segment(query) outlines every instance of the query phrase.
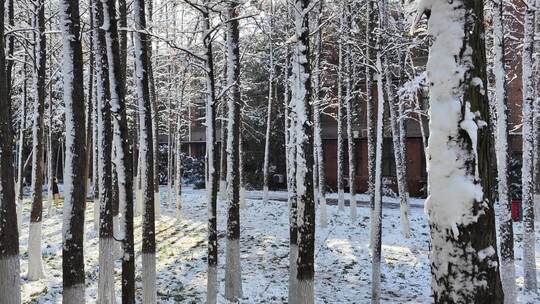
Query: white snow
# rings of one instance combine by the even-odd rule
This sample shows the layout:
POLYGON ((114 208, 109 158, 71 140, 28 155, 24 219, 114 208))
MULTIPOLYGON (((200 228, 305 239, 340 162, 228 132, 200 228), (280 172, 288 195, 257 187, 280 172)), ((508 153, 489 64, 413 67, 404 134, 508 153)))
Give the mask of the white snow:
MULTIPOLYGON (((181 224, 177 224, 175 217, 175 206, 163 206, 163 220, 156 223, 157 250, 156 255, 157 298, 159 303, 182 303, 187 302, 204 303, 206 299, 207 243, 206 191, 183 187, 183 216, 181 224)), ((285 192, 270 192, 270 202, 262 205, 262 200, 249 197, 262 197, 262 192, 249 192, 245 194, 247 207, 241 214, 242 231, 240 252, 242 263, 242 275, 245 303, 280 303, 287 300, 289 267, 288 214, 286 201, 277 201, 272 198, 287 197, 285 192)), ((337 215, 337 206, 329 205, 329 219, 328 228, 317 227, 315 254, 315 303, 334 303, 338 297, 341 303, 369 303, 371 268, 369 241, 369 208, 365 205, 358 208, 358 224, 351 225, 349 218, 337 215)), ((406 239, 399 234, 399 200, 384 197, 381 275, 381 303, 431 303, 430 294, 431 277, 428 256, 429 227, 419 199, 411 199, 410 222, 414 238, 406 239), (387 209, 388 204, 396 207, 387 209)), ((43 221, 43 254, 47 275, 46 279, 31 282, 21 279, 22 301, 26 303, 33 301, 40 303, 61 303, 62 296, 61 235, 61 213, 43 221)), ((86 303, 95 303, 97 296, 98 260, 98 239, 90 224, 93 220, 93 206, 89 201, 85 218, 87 229, 85 243, 86 303)), ((142 297, 141 262, 141 219, 135 218, 136 285, 138 302, 142 297)), ((219 237, 219 262, 217 271, 218 293, 217 303, 226 303, 224 296, 225 237, 219 237)), ((522 248, 522 223, 514 224, 516 239, 516 283, 519 289, 523 287, 522 248)), ((25 205, 21 241, 21 273, 28 270, 27 247, 29 204, 25 205)), ((120 303, 121 262, 114 261, 116 301, 120 303)), ((223 236, 226 229, 226 208, 218 208, 218 235, 223 236)), ((165 201, 166 188, 161 188, 162 201, 165 201)), ((365 201, 367 195, 358 195, 358 201, 365 201)), ((540 245, 540 233, 536 232, 536 243, 540 245)), ((536 245, 536 257, 540 256, 540 246, 536 245)), ((536 258, 536 267, 540 267, 540 258, 536 258)))

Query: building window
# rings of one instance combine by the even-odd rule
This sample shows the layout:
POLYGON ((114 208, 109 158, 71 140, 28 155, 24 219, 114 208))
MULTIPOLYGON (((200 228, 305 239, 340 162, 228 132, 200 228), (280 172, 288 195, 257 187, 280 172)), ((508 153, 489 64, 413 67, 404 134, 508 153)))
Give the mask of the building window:
POLYGON ((392 138, 384 138, 383 144, 382 159, 382 176, 385 177, 395 177, 396 175, 396 168, 393 147, 392 138))

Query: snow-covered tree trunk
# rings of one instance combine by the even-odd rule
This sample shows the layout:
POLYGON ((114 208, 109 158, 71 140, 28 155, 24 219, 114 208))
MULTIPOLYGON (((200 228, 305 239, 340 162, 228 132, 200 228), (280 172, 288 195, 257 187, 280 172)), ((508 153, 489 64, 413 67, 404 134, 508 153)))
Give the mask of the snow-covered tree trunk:
POLYGON ((298 215, 297 221, 298 227, 298 244, 297 275, 298 283, 295 303, 314 303, 314 256, 315 234, 315 207, 313 193, 313 130, 312 109, 310 105, 312 92, 311 81, 309 38, 309 23, 308 12, 309 0, 297 0, 294 5, 295 34, 296 40, 293 49, 292 64, 291 62, 292 72, 290 79, 291 91, 291 102, 294 108, 296 120, 295 127, 296 165, 295 180, 296 184, 298 215))
MULTIPOLYGON (((366 64, 365 69, 365 83, 366 105, 366 119, 367 147, 368 153, 367 157, 368 165, 368 188, 370 208, 370 217, 373 221, 374 217, 375 203, 375 171, 376 139, 376 116, 375 101, 372 92, 372 82, 374 71, 370 64, 375 57, 375 51, 372 49, 375 45, 375 35, 372 34, 375 23, 375 19, 372 15, 375 11, 375 0, 368 0, 366 7, 366 39, 365 60, 366 64)), ((373 239, 370 237, 370 246, 373 246, 373 239)))
MULTIPOLYGON (((220 122, 221 130, 220 160, 220 167, 219 196, 221 201, 226 201, 227 189, 227 154, 226 150, 227 144, 227 123, 226 119, 228 111, 227 109, 228 97, 229 95, 228 92, 223 95, 221 102, 221 118, 220 122)), ((222 86, 224 90, 227 90, 227 64, 224 64, 223 71, 223 82, 222 86)), ((227 62, 227 50, 225 44, 224 57, 224 61, 227 62)), ((227 39, 226 34, 228 33, 224 33, 225 38, 223 39, 226 40, 227 39)))
POLYGON ((344 195, 344 145, 343 122, 344 118, 343 91, 343 73, 342 69, 343 63, 343 37, 340 36, 344 33, 345 21, 345 14, 342 10, 340 20, 338 44, 337 82, 337 177, 338 199, 338 208, 341 212, 345 208, 344 195))
POLYGON ((60 13, 63 42, 63 62, 62 67, 64 91, 63 97, 65 106, 66 140, 66 164, 64 174, 64 187, 63 222, 62 234, 63 242, 62 258, 63 278, 63 303, 79 303, 85 296, 85 278, 83 249, 84 229, 84 216, 86 201, 86 189, 87 185, 86 174, 86 132, 82 46, 80 38, 80 26, 79 5, 77 1, 61 0, 60 5, 60 13))
POLYGON ((537 279, 535 261, 535 246, 534 207, 534 145, 534 105, 535 99, 534 94, 533 71, 533 59, 534 37, 535 7, 530 6, 526 9, 524 17, 524 33, 522 57, 522 85, 523 89, 522 124, 523 149, 522 162, 522 194, 523 216, 523 258, 524 280, 524 288, 525 292, 536 292, 537 286, 537 279))
POLYGON ((284 91, 285 115, 285 137, 286 159, 287 181, 289 220, 289 269, 288 292, 288 299, 289 303, 295 303, 297 296, 298 281, 297 276, 298 242, 297 213, 297 201, 296 184, 295 180, 296 176, 296 167, 295 163, 296 157, 296 133, 295 128, 296 120, 294 112, 294 106, 289 96, 289 88, 291 85, 289 81, 290 74, 289 55, 289 51, 287 48, 287 57, 284 70, 285 72, 285 80, 286 86, 284 91))
POLYGON ((203 42, 205 49, 204 59, 205 63, 206 93, 206 149, 208 173, 207 180, 208 218, 208 260, 207 283, 207 304, 213 304, 217 303, 217 295, 219 287, 217 277, 218 249, 217 226, 217 209, 218 177, 216 169, 218 165, 218 160, 215 154, 217 150, 216 128, 215 114, 216 116, 216 106, 214 67, 211 31, 209 1, 205 0, 204 6, 201 10, 203 21, 203 42))
POLYGON ((99 260, 98 299, 98 303, 114 303, 115 299, 114 284, 114 267, 113 246, 115 241, 113 233, 112 194, 112 145, 111 100, 109 76, 109 68, 104 27, 108 21, 104 21, 104 16, 103 3, 99 0, 94 2, 95 40, 96 71, 97 85, 98 123, 98 156, 100 165, 98 169, 99 171, 99 197, 100 201, 99 218, 99 260))
MULTIPOLYGON (((50 81, 49 83, 49 94, 48 115, 48 123, 46 145, 47 146, 46 150, 47 162, 46 160, 47 168, 46 174, 47 178, 47 208, 48 212, 47 216, 50 217, 54 216, 56 212, 56 208, 53 201, 53 185, 54 181, 53 164, 52 131, 53 122, 52 119, 52 113, 53 101, 51 97, 52 95, 52 86, 50 81)), ((51 79, 51 69, 49 69, 49 79, 51 79)), ((49 62, 51 61, 50 52, 48 52, 49 56, 49 62)))
POLYGON ((228 107, 227 146, 227 209, 228 213, 227 222, 226 256, 225 279, 225 298, 231 301, 236 301, 242 298, 242 287, 240 257, 240 229, 239 196, 240 192, 239 165, 239 143, 241 102, 240 89, 240 64, 239 41, 239 28, 238 15, 239 3, 235 1, 231 1, 226 9, 227 25, 227 86, 229 89, 228 107))
POLYGON ((273 23, 274 15, 274 9, 273 0, 270 0, 270 26, 268 36, 269 34, 269 67, 268 90, 267 111, 266 122, 265 145, 264 152, 263 175, 263 204, 267 205, 269 198, 269 161, 270 155, 269 155, 271 131, 272 111, 274 79, 274 60, 273 39, 274 21, 273 23))
POLYGON ((343 9, 345 28, 345 32, 343 35, 347 43, 345 46, 344 67, 345 71, 345 98, 346 120, 346 127, 348 151, 348 164, 349 170, 348 174, 349 178, 349 193, 350 215, 352 222, 356 221, 357 215, 356 188, 356 183, 355 179, 356 175, 356 151, 353 130, 353 123, 355 114, 353 101, 352 72, 352 50, 349 42, 351 27, 352 27, 350 6, 348 2, 343 4, 343 9))
MULTIPOLYGON (((392 76, 389 68, 385 68, 385 80, 386 94, 388 101, 388 105, 390 117, 390 122, 392 133, 393 150, 396 167, 396 174, 400 203, 400 222, 401 234, 406 238, 410 237, 410 228, 408 216, 409 210, 408 192, 406 166, 404 156, 404 143, 402 140, 402 132, 405 130, 400 126, 401 122, 397 121, 402 119, 399 114, 398 104, 399 100, 395 98, 392 82, 392 76)), ((386 15, 385 18, 389 18, 386 15)), ((386 59, 385 62, 389 62, 386 59)))
MULTIPOLYGON (((25 165, 24 156, 24 139, 25 135, 27 114, 26 110, 27 98, 27 66, 26 61, 23 65, 23 96, 21 102, 21 118, 19 130, 18 135, 19 139, 18 140, 17 161, 17 180, 15 192, 16 192, 16 203, 17 221, 19 235, 21 233, 22 221, 23 196, 24 184, 24 180, 23 173, 25 165)), ((28 57, 24 56, 25 60, 28 57)))
MULTIPOLYGON (((153 56, 152 55, 153 51, 152 47, 151 36, 148 36, 148 44, 147 48, 148 60, 148 65, 147 69, 149 84, 149 91, 151 103, 152 131, 152 135, 153 159, 152 163, 153 169, 154 193, 155 215, 155 219, 159 219, 161 214, 161 200, 159 190, 159 138, 158 140, 159 132, 159 122, 158 105, 154 73, 154 65, 152 61, 153 56)), ((148 4, 147 8, 148 14, 148 29, 144 29, 152 32, 153 24, 153 15, 154 13, 153 8, 154 0, 146 0, 148 4)), ((157 46, 156 48, 156 54, 157 52, 157 46)))
POLYGON ((316 36, 316 40, 315 44, 316 50, 316 55, 313 75, 314 93, 315 99, 313 103, 314 137, 314 158, 316 161, 317 176, 314 178, 318 183, 315 188, 317 189, 316 201, 319 205, 319 222, 321 227, 327 227, 328 224, 326 202, 326 179, 324 159, 324 154, 322 138, 321 117, 321 109, 323 93, 322 90, 322 71, 321 67, 322 53, 322 29, 320 29, 322 20, 321 20, 324 1, 321 0, 317 6, 316 17, 318 30, 316 36))
POLYGON ((44 277, 42 262, 41 233, 43 207, 42 196, 43 174, 44 125, 44 112, 46 81, 46 49, 44 0, 39 0, 34 3, 34 25, 36 29, 35 38, 34 63, 35 61, 34 72, 35 95, 34 102, 34 111, 32 139, 33 146, 32 167, 32 202, 29 231, 28 246, 28 254, 29 258, 28 267, 28 279, 32 281, 37 280, 44 277))
POLYGON ((493 26, 493 51, 494 55, 493 66, 493 71, 495 83, 495 95, 494 97, 496 122, 495 145, 495 149, 497 161, 498 185, 497 184, 499 207, 499 231, 500 267, 501 281, 504 293, 504 303, 511 304, 515 302, 516 285, 515 278, 514 250, 513 221, 511 215, 511 198, 508 191, 508 184, 510 159, 508 156, 508 137, 506 76, 505 57, 505 42, 504 40, 505 30, 503 18, 504 6, 504 0, 495 0, 493 4, 492 22, 493 26))
MULTIPOLYGON (((20 288, 19 240, 19 236, 17 226, 17 221, 15 197, 12 161, 12 139, 10 111, 2 110, 0 113, 0 138, 4 139, 0 143, 0 294, 3 302, 11 304, 16 304, 21 303, 20 288)), ((11 109, 11 101, 8 95, 7 89, 6 64, 4 39, 0 39, 0 109, 11 109)), ((4 37, 4 1, 0 5, 0 37, 4 37)))
POLYGON ((155 303, 157 295, 156 290, 156 259, 155 224, 155 214, 157 202, 155 200, 154 160, 152 121, 151 100, 149 82, 149 63, 150 59, 149 55, 150 41, 149 36, 140 32, 146 28, 145 5, 143 0, 136 0, 133 2, 134 22, 135 28, 139 31, 133 34, 135 57, 135 63, 136 83, 140 117, 141 128, 140 141, 140 156, 141 175, 143 180, 142 185, 143 197, 144 201, 142 231, 143 229, 142 250, 143 288, 143 303, 155 303))
MULTIPOLYGON (((370 240, 372 256, 372 269, 371 304, 380 303, 381 290, 380 283, 381 271, 380 273, 382 234, 382 163, 383 141, 384 105, 383 70, 381 46, 380 36, 377 37, 376 52, 377 100, 376 125, 375 130, 376 134, 375 147, 374 184, 373 188, 374 198, 374 203, 371 220, 370 240)), ((381 15, 380 11, 384 9, 385 4, 385 0, 379 0, 378 11, 379 9, 379 26, 381 26, 381 15)))
POLYGON ((425 208, 429 217, 431 236, 430 260, 431 264, 433 298, 436 303, 454 302, 471 303, 502 303, 503 299, 498 262, 495 232, 495 219, 491 197, 492 182, 491 177, 491 158, 492 140, 487 95, 484 33, 483 0, 456 0, 452 2, 440 1, 430 1, 425 5, 432 11, 428 22, 429 33, 434 39, 429 55, 427 70, 430 87, 430 133, 428 147, 428 173, 429 195, 425 208))
POLYGON ((134 253, 133 220, 134 195, 133 188, 133 169, 131 160, 132 156, 129 146, 129 138, 126 112, 125 89, 125 71, 122 67, 122 62, 126 59, 121 57, 120 44, 116 14, 115 0, 107 0, 103 5, 104 18, 106 27, 104 27, 107 47, 107 57, 109 69, 109 73, 111 100, 111 110, 115 132, 113 136, 113 142, 115 149, 116 155, 115 159, 116 163, 119 206, 122 222, 118 223, 121 227, 118 237, 122 242, 123 253, 122 258, 122 303, 135 303, 135 257, 134 253))

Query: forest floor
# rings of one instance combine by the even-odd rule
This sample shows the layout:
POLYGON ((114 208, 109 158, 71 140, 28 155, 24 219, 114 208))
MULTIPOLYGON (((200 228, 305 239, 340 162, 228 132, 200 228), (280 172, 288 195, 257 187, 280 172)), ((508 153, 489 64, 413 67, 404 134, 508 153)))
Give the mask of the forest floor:
MULTIPOLYGON (((175 207, 167 201, 167 188, 161 188, 162 214, 156 224, 157 254, 157 286, 159 303, 204 303, 206 286, 206 222, 207 211, 205 190, 183 189, 183 215, 179 221, 175 219, 175 207)), ((244 298, 240 303, 286 303, 288 279, 288 205, 279 198, 287 196, 282 192, 272 192, 270 198, 275 198, 265 205, 259 198, 260 192, 247 192, 246 208, 241 210, 241 261, 244 298)), ((353 225, 349 216, 349 210, 341 211, 335 206, 328 206, 329 224, 327 228, 316 227, 315 274, 316 303, 370 303, 371 262, 369 245, 369 208, 362 204, 358 209, 358 218, 353 225)), ((430 273, 428 257, 429 229, 426 216, 421 208, 410 208, 410 218, 412 238, 403 238, 400 232, 399 209, 393 208, 396 201, 386 197, 383 210, 382 279, 382 303, 430 303, 430 273)), ((38 281, 28 282, 26 278, 28 256, 27 252, 29 204, 25 204, 21 240, 21 261, 23 303, 61 303, 62 281, 61 256, 61 209, 50 217, 45 210, 42 243, 45 278, 38 281)), ((85 263, 86 271, 86 301, 95 304, 97 296, 98 260, 98 240, 93 223, 93 203, 89 201, 86 216, 85 263)), ((224 261, 226 214, 226 207, 220 202, 218 208, 220 303, 227 303, 223 297, 224 287, 224 261)), ((137 258, 137 291, 140 302, 141 290, 141 220, 138 216, 135 221, 135 235, 137 258)), ((523 283, 523 273, 521 265, 522 247, 521 224, 515 223, 517 283, 520 289, 523 283)), ((120 303, 120 261, 115 266, 117 303, 120 303)), ((536 265, 540 268, 540 234, 537 229, 536 265)), ((412 198, 411 205, 421 206, 424 201, 412 198)))

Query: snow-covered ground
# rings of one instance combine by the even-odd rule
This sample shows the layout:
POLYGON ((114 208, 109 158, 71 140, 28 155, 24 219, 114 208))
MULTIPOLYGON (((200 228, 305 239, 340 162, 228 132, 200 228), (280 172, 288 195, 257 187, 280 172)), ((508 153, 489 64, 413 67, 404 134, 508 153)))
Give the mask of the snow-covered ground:
MULTIPOLYGON (((166 188, 161 188, 162 216, 156 225, 158 298, 159 303, 204 303, 206 284, 206 191, 183 188, 183 217, 180 221, 174 220, 175 207, 168 204, 166 188)), ((369 244, 369 208, 359 206, 357 222, 351 223, 347 212, 339 213, 336 206, 328 206, 329 222, 328 228, 316 228, 316 303, 369 303, 371 266, 369 244)), ((248 193, 247 207, 241 211, 241 256, 244 297, 242 303, 284 303, 287 299, 288 269, 288 219, 287 204, 282 201, 271 201, 264 206, 261 200, 248 198, 260 197, 258 192, 248 193)), ((399 231, 399 209, 383 208, 383 227, 382 302, 387 303, 430 303, 430 278, 428 252, 429 229, 426 216, 421 208, 411 208, 410 214, 412 238, 404 240, 399 231)), ((28 282, 26 278, 28 254, 27 250, 29 205, 25 204, 21 241, 23 302, 28 303, 60 303, 62 290, 61 249, 61 211, 51 218, 44 214, 43 235, 43 255, 46 278, 35 282, 28 282)), ((93 227, 93 207, 90 201, 87 206, 85 251, 86 269, 86 301, 93 304, 97 299, 98 256, 98 239, 93 227)), ((220 303, 224 303, 224 274, 223 270, 226 220, 224 204, 218 202, 219 256, 220 303)), ((516 253, 517 283, 520 288, 524 280, 521 265, 521 224, 516 224, 516 253)), ((141 238, 140 216, 135 223, 136 252, 140 252, 141 238)), ((141 258, 137 254, 137 294, 141 296, 141 258)), ((120 303, 120 262, 116 262, 115 268, 117 297, 120 303)), ((540 233, 537 232, 536 265, 540 268, 540 233)), ((270 197, 280 198, 286 194, 273 192, 270 197)), ((415 200, 412 204, 422 204, 421 200, 415 200)))

